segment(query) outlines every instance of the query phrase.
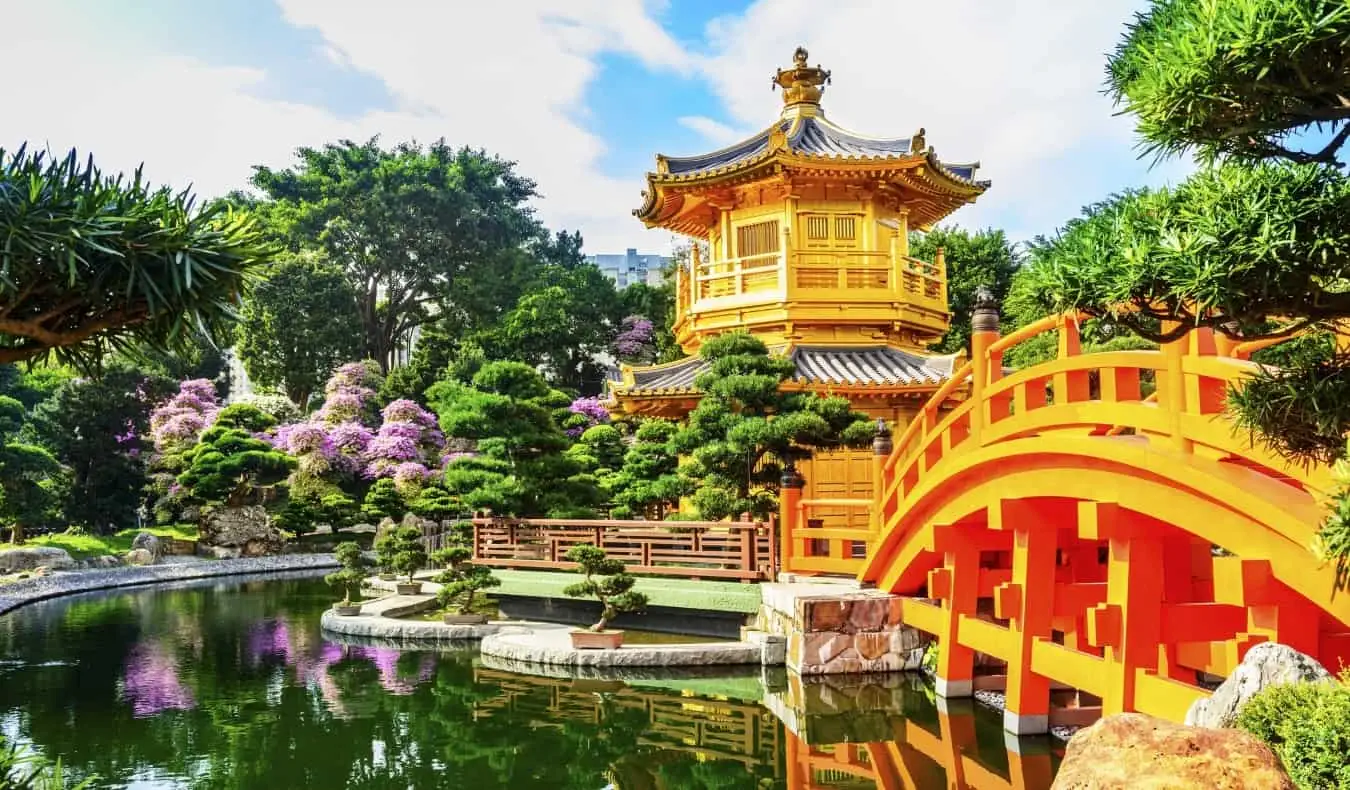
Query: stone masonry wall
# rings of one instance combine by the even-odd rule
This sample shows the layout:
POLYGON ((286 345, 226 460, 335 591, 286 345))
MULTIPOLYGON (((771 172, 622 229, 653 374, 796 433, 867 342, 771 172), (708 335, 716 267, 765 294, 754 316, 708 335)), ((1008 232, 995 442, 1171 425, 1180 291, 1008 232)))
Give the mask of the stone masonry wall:
POLYGON ((801 675, 891 672, 918 669, 929 637, 902 624, 901 598, 875 590, 855 590, 842 587, 835 591, 822 584, 763 584, 759 628, 768 633, 786 637, 786 664, 801 675))

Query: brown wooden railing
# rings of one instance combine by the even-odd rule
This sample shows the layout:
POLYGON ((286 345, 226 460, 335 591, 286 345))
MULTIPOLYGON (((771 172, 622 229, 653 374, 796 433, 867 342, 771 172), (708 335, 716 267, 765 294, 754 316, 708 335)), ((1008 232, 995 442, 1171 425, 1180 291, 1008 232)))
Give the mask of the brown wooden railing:
POLYGON ((630 520, 510 519, 474 519, 474 563, 490 566, 521 569, 570 570, 576 567, 564 558, 573 545, 590 544, 604 549, 609 557, 623 561, 630 572, 637 574, 678 576, 689 578, 720 578, 747 581, 772 580, 778 563, 774 522, 666 522, 630 520))

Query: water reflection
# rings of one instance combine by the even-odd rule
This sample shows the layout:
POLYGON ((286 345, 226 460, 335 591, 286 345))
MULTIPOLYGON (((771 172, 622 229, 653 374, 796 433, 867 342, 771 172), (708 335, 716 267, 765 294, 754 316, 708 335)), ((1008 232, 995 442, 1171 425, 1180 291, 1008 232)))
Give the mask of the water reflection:
POLYGON ((1048 788, 1057 760, 1047 741, 1005 741, 997 715, 974 707, 939 709, 925 684, 897 675, 858 680, 803 681, 785 674, 718 668, 715 676, 628 676, 624 681, 533 676, 480 663, 470 651, 408 652, 388 646, 328 642, 317 624, 332 595, 321 583, 306 581, 129 593, 46 604, 0 618, 0 729, 61 760, 79 776, 99 774, 98 787, 171 788, 534 788, 592 790, 609 785, 620 790, 870 788, 1048 788))

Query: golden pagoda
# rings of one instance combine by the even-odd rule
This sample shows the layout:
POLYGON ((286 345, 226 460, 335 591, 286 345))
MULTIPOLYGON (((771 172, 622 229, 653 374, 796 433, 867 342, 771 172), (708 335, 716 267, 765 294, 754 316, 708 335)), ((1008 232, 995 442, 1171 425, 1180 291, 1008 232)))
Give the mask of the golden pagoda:
MULTIPOLYGON (((808 64, 808 51, 797 48, 791 69, 779 69, 773 80, 785 102, 779 118, 758 134, 715 152, 691 157, 657 156, 656 172, 648 174, 643 206, 633 212, 648 227, 665 228, 708 244, 708 260, 701 259, 698 246, 676 276, 675 338, 690 356, 670 364, 624 368, 611 393, 619 408, 627 413, 681 419, 699 399, 692 382, 703 366, 696 354, 705 337, 741 329, 761 337, 772 350, 794 359, 798 373, 788 385, 848 397, 859 410, 898 426, 906 424, 921 403, 952 374, 955 358, 925 352, 949 327, 946 276, 941 251, 933 262, 909 256, 909 230, 925 230, 983 193, 990 183, 974 180, 978 165, 940 162, 921 129, 909 138, 869 138, 827 120, 820 102, 831 72, 808 64)), ((808 498, 871 496, 870 465, 865 453, 819 455, 805 471, 808 498)))

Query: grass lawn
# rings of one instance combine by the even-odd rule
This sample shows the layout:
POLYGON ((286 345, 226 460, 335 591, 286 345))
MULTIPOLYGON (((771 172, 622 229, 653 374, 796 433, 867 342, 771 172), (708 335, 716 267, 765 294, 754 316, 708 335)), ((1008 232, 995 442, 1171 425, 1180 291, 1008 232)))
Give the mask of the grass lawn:
MULTIPOLYGON (((165 527, 147 527, 143 529, 128 529, 106 536, 82 534, 55 533, 36 536, 25 541, 23 547, 52 547, 64 549, 76 560, 108 555, 121 556, 130 551, 133 540, 139 532, 146 531, 158 536, 186 540, 194 540, 198 538, 197 526, 184 524, 165 527)), ((12 543, 0 543, 0 550, 16 548, 12 543)))

